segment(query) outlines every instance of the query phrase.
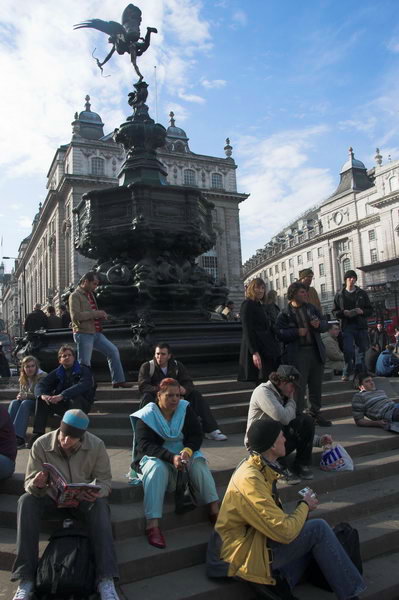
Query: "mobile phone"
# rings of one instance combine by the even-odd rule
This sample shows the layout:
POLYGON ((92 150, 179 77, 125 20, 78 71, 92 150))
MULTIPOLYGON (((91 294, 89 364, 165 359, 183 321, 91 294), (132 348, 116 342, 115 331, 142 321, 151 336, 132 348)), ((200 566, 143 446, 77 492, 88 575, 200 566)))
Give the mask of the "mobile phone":
POLYGON ((304 488, 298 491, 299 492, 297 493, 303 497, 309 492, 312 492, 312 497, 316 497, 316 495, 311 488, 307 487, 304 488))

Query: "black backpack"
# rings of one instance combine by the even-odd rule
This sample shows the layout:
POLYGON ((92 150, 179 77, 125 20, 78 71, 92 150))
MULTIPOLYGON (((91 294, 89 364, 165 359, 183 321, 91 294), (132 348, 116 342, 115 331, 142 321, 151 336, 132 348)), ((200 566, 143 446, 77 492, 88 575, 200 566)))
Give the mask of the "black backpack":
POLYGON ((38 597, 43 599, 68 598, 72 596, 77 599, 88 598, 95 590, 95 568, 90 541, 86 532, 73 528, 64 528, 57 531, 50 537, 49 542, 39 562, 36 577, 36 586, 35 591, 38 597))

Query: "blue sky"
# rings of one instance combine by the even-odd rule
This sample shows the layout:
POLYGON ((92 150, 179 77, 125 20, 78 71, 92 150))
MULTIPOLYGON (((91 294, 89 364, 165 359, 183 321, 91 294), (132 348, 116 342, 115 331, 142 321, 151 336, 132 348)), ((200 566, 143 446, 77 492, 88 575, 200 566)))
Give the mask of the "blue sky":
MULTIPOLYGON (((224 139, 230 137, 237 164, 238 190, 252 195, 241 207, 241 230, 244 261, 298 214, 329 196, 338 184, 340 167, 346 160, 349 145, 354 147, 355 156, 370 167, 374 164, 375 147, 379 146, 385 161, 399 159, 399 3, 395 0, 353 0, 285 0, 136 0, 143 13, 142 33, 146 26, 156 26, 159 31, 139 65, 150 87, 151 110, 155 118, 154 64, 158 75, 158 120, 167 126, 169 110, 175 111, 176 123, 187 131, 193 152, 223 156, 224 139)), ((107 132, 118 126, 129 112, 125 98, 134 77, 127 57, 114 56, 106 66, 103 78, 91 57, 92 50, 102 59, 108 51, 107 35, 87 30, 73 31, 72 25, 91 17, 119 21, 127 2, 115 0, 36 0, 26 3, 3 0, 0 27, 0 70, 3 82, 1 98, 2 132, 0 139, 0 234, 3 238, 3 255, 16 255, 20 241, 28 234, 38 203, 46 198, 46 175, 57 145, 70 142, 73 114, 83 109, 85 94, 90 93, 93 110, 101 114, 107 132)))

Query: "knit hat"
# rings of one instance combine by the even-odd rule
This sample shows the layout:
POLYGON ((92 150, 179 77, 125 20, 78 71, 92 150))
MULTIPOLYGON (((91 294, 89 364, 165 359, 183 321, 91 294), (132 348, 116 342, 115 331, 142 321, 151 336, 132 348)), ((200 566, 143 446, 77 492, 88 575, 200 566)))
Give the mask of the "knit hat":
POLYGON ((299 271, 299 279, 302 279, 312 275, 313 278, 314 273, 312 269, 310 268, 306 268, 299 271))
POLYGON ((290 365, 280 365, 277 370, 277 374, 282 378, 283 378, 287 381, 293 383, 297 386, 299 386, 299 382, 301 376, 299 372, 294 366, 290 365))
POLYGON ((82 438, 89 425, 89 418, 82 410, 78 409, 72 409, 65 412, 60 425, 60 430, 66 435, 76 438, 82 438))
POLYGON ((344 277, 345 282, 347 278, 355 278, 357 281, 357 275, 355 271, 353 270, 349 270, 345 272, 344 277))
POLYGON ((247 433, 247 445, 249 450, 262 453, 271 448, 282 430, 281 424, 277 421, 261 418, 252 423, 247 433))

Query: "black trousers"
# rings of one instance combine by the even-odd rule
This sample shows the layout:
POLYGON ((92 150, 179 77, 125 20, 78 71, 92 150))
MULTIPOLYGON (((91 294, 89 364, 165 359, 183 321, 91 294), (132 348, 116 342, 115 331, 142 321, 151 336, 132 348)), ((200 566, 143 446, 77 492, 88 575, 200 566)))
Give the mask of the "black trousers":
MULTIPOLYGON (((302 466, 309 466, 311 463, 312 452, 315 427, 313 419, 311 416, 304 414, 299 415, 287 425, 282 427, 284 435, 286 439, 285 445, 286 451, 286 457, 296 449, 295 463, 302 466)), ((285 461, 282 459, 281 464, 285 465, 285 461)))
MULTIPOLYGON (((211 410, 207 401, 200 392, 194 389, 193 391, 185 395, 184 399, 190 402, 192 408, 201 421, 202 428, 204 433, 209 433, 219 428, 216 421, 212 414, 211 410)), ((145 392, 141 398, 140 407, 141 408, 150 402, 156 402, 156 392, 145 392)))
POLYGON ((313 416, 317 416, 321 408, 322 381, 324 369, 324 365, 321 361, 317 350, 312 346, 302 346, 300 350, 295 358, 294 365, 299 371, 301 376, 300 381, 300 387, 296 394, 297 414, 302 413, 306 407, 305 396, 307 390, 308 393, 309 413, 313 416))
POLYGON ((97 580, 104 578, 118 578, 118 572, 117 561, 114 546, 109 505, 105 498, 99 498, 92 504, 84 501, 76 509, 65 509, 57 508, 55 503, 47 494, 43 497, 37 497, 25 492, 18 500, 17 521, 17 537, 16 558, 13 566, 11 578, 12 581, 23 579, 34 580, 38 563, 38 549, 41 518, 56 517, 61 521, 66 518, 78 518, 84 520, 93 548, 95 559, 97 580))
POLYGON ((33 434, 41 434, 45 433, 48 417, 55 414, 62 417, 67 410, 74 409, 80 409, 87 414, 88 414, 91 405, 85 397, 80 395, 70 400, 66 400, 53 404, 48 404, 39 398, 36 402, 35 415, 33 425, 33 434))

